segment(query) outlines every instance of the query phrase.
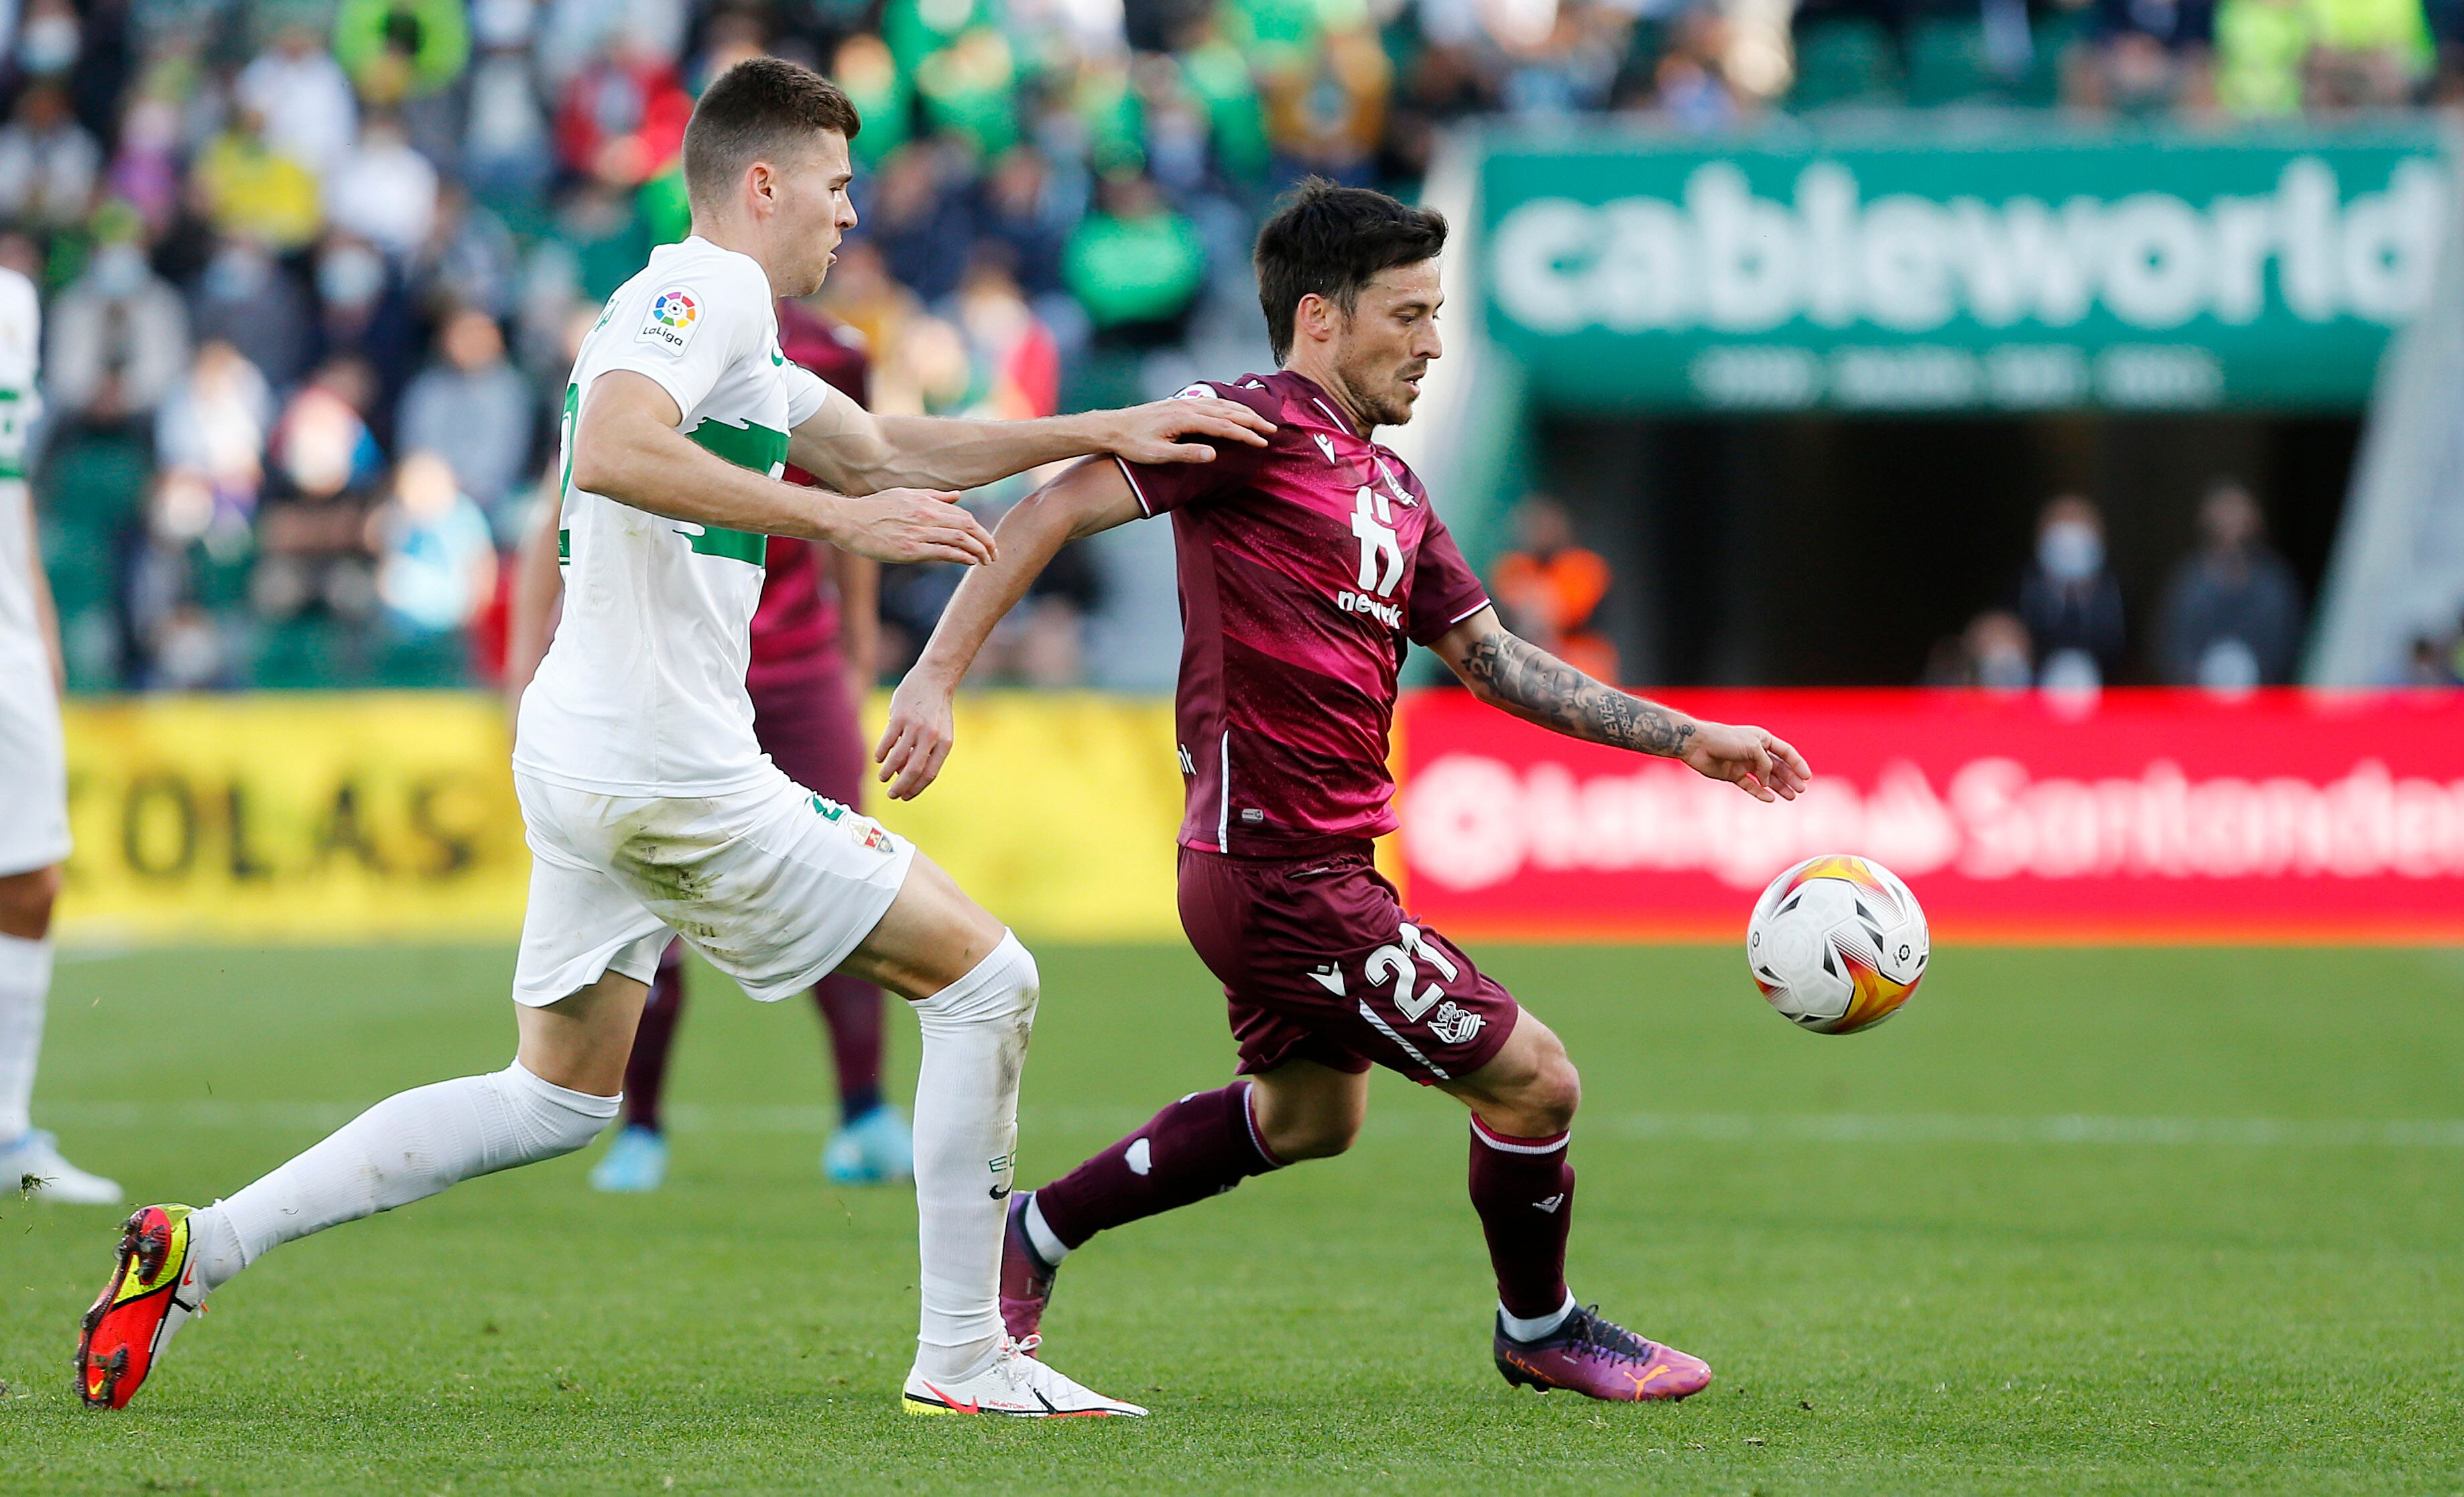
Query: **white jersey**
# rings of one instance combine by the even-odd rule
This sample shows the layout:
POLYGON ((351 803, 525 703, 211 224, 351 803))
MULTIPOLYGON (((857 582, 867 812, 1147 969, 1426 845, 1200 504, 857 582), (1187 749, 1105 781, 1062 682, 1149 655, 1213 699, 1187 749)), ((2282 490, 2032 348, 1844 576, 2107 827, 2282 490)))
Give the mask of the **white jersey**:
POLYGON ((617 796, 705 796, 744 789, 776 774, 757 744, 747 688, 750 622, 761 591, 766 536, 662 517, 572 487, 572 445, 579 401, 597 377, 616 369, 640 373, 667 389, 684 416, 679 430, 721 458, 777 477, 784 468, 789 432, 823 407, 828 386, 781 353, 768 278, 753 259, 696 237, 654 250, 647 268, 616 292, 580 351, 563 404, 560 548, 564 582, 562 621, 521 704, 515 756, 517 767, 549 784, 617 796))
POLYGON ((0 269, 0 877, 59 864, 71 852, 61 724, 50 657, 36 605, 33 570, 41 565, 31 520, 32 496, 27 479, 28 436, 35 415, 40 308, 34 286, 15 271, 0 269))
POLYGON ((11 682, 26 669, 39 670, 49 692, 49 658, 39 631, 33 587, 33 568, 40 563, 33 553, 27 463, 30 430, 38 412, 36 380, 40 330, 39 300, 33 284, 20 272, 0 267, 0 667, 11 682))

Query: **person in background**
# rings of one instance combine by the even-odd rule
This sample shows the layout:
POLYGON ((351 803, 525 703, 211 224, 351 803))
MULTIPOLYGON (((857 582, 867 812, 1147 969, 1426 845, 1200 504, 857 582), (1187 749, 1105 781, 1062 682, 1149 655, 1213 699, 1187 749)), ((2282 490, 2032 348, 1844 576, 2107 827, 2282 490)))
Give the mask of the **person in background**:
POLYGON ((1099 341, 1120 347, 1152 348, 1179 340, 1204 283, 1206 261, 1203 246, 1189 219, 1171 206, 1149 176, 1124 169, 1107 175, 1099 185, 1096 209, 1084 218, 1065 248, 1063 272, 1068 288, 1086 308, 1099 341))
POLYGON ((479 507, 459 488, 451 466, 438 452, 413 451, 397 466, 391 495, 370 517, 370 549, 376 555, 376 588, 385 619, 399 634, 418 640, 452 636, 466 628, 494 593, 496 557, 489 525, 479 507))
MULTIPOLYGON (((748 685, 760 747, 790 778, 847 806, 860 806, 869 775, 860 714, 874 679, 878 575, 876 563, 815 543, 775 536, 768 540, 761 595, 753 620, 748 685)), ((840 1184, 897 1181, 913 1176, 913 1139, 906 1117, 883 1096, 881 1083, 887 1002, 881 988, 845 975, 831 975, 811 989, 830 1040, 843 1120, 821 1158, 825 1176, 840 1184)), ((663 1183, 669 1157, 661 1106, 668 1065, 687 998, 681 945, 671 942, 659 961, 625 1074, 623 1127, 590 1175, 594 1187, 608 1192, 650 1192, 663 1183)), ((509 624, 505 686, 517 705, 553 634, 561 579, 557 565, 559 507, 544 499, 520 557, 509 624)), ((779 303, 780 351, 862 403, 868 394, 869 363, 861 337, 800 302, 779 303)), ((809 476, 790 467, 788 478, 809 484, 809 476)))
POLYGON ((189 311, 198 343, 226 342, 250 361, 275 388, 288 388, 305 375, 309 364, 314 315, 308 292, 263 245, 241 236, 216 244, 189 293, 189 311))
POLYGON ((176 290, 152 271, 133 221, 106 224, 104 241, 86 271, 54 303, 48 334, 46 384, 62 419, 95 426, 114 426, 147 417, 173 389, 187 367, 189 337, 187 310, 176 290))
POLYGON ((1967 684, 2004 694, 2027 690, 2032 682, 2032 643, 2026 626, 2016 616, 2006 611, 1992 610, 1979 614, 1969 624, 1963 637, 1967 684))
POLYGON ((2222 479, 2211 486, 2199 510, 2200 546, 2177 567, 2167 589, 2158 624, 2157 654, 2165 682, 2229 692, 2290 682, 2296 665, 2303 620, 2303 601, 2292 568, 2264 542, 2262 514, 2249 492, 2237 483, 2222 479))
POLYGON ((28 474, 29 429, 39 411, 37 374, 40 310, 33 281, 15 270, 0 269, 0 1178, 23 1198, 70 1204, 116 1205, 121 1198, 119 1184, 67 1162, 51 1133, 33 1127, 31 1107, 54 965, 51 918, 72 845, 59 699, 64 677, 58 622, 42 561, 28 474))
POLYGON ((373 385, 366 366, 345 358, 325 366, 286 403, 270 441, 269 492, 257 518, 258 555, 250 583, 250 597, 260 618, 277 622, 319 611, 344 619, 362 619, 374 611, 375 597, 366 542, 368 498, 383 470, 382 452, 363 415, 373 385))
POLYGON ((101 147, 72 115, 66 91, 57 85, 41 84, 26 89, 17 100, 13 118, 0 132, 0 216, 21 225, 64 228, 83 218, 91 205, 103 163, 101 147))
POLYGON ((322 226, 322 211, 318 180, 310 167, 272 148, 266 138, 267 122, 262 112, 243 104, 233 110, 227 127, 204 149, 191 170, 196 195, 211 226, 225 237, 249 239, 267 246, 277 254, 290 254, 315 240, 322 226))
POLYGON ((325 46, 319 33, 300 17, 284 22, 270 47, 243 68, 233 85, 233 97, 264 119, 263 140, 272 150, 290 157, 321 178, 328 176, 348 153, 359 130, 358 106, 347 76, 325 46))
POLYGON ((464 307, 447 316, 440 339, 442 357, 409 381, 397 415, 397 441, 401 451, 428 450, 444 456, 462 490, 495 520, 529 469, 535 422, 529 381, 507 361, 502 332, 494 318, 478 309, 464 307))
POLYGON ((407 262, 428 241, 436 222, 441 183, 434 165, 411 144, 400 119, 389 114, 376 114, 367 120, 356 147, 344 154, 323 181, 322 201, 327 221, 335 229, 353 234, 376 246, 398 265, 407 262))
POLYGON ((2047 504, 2039 515, 2035 553, 2019 584, 2017 616, 2035 643, 2037 684, 2054 688, 2094 688, 2114 680, 2123 662, 2125 646, 2123 606, 2120 584, 2108 568, 2101 512, 2085 496, 2065 493, 2047 504))
POLYGON ((1599 554, 1577 544, 1573 522, 1564 506, 1547 495, 1529 495, 1515 511, 1519 546, 1493 563, 1493 598, 1511 630, 1599 681, 1619 680, 1616 647, 1597 626, 1597 616, 1613 581, 1609 565, 1599 554))
POLYGON ((2406 665, 2390 683, 2401 686, 2421 687, 2448 687, 2457 685, 2462 679, 2456 669, 2457 647, 2429 633, 2414 637, 2406 665))

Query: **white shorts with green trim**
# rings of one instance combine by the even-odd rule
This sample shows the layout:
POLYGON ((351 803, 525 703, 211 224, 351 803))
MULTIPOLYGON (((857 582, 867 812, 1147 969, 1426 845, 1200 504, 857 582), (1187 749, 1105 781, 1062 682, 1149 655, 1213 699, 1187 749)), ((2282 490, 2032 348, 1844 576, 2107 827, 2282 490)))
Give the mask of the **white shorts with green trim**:
POLYGON ((72 849, 66 804, 66 774, 57 693, 47 662, 35 658, 22 662, 0 660, 0 878, 21 874, 65 862, 72 849))
POLYGON ((915 850, 869 818, 799 786, 782 774, 753 788, 710 797, 621 797, 560 786, 517 770, 515 779, 535 862, 514 987, 515 1001, 533 1008, 555 1003, 612 971, 648 982, 671 933, 682 937, 759 1001, 776 1001, 803 990, 839 966, 887 913, 905 879, 915 850))

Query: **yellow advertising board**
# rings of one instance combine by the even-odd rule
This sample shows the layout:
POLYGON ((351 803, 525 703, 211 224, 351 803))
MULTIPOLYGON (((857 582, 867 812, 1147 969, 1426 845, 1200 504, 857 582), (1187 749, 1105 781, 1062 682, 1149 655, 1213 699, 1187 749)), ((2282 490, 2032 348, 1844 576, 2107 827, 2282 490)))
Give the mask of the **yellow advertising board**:
MULTIPOLYGON (((62 939, 93 943, 136 941, 348 943, 379 939, 504 940, 519 930, 530 866, 509 772, 509 728, 498 700, 477 693, 402 692, 146 698, 71 703, 66 711, 72 824, 77 841, 60 912, 62 939)), ((940 782, 917 804, 866 808, 929 851, 990 909, 1029 935, 1080 939, 1177 939, 1172 848, 1181 799, 1168 704, 1100 696, 991 693, 961 699, 957 748, 940 782)))

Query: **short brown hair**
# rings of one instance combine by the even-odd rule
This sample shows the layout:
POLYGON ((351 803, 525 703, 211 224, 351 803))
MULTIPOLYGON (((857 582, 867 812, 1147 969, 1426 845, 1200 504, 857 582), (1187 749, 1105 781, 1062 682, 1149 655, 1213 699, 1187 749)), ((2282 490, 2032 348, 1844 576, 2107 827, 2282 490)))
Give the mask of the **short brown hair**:
POLYGON ((852 141, 862 124, 854 104, 837 85, 810 69, 784 59, 763 55, 737 63, 710 83, 695 105, 682 143, 688 198, 698 199, 732 183, 754 162, 801 148, 808 136, 833 130, 852 141))
POLYGON ((1273 354, 1279 365, 1288 358, 1294 340, 1297 305, 1308 294, 1316 293, 1351 314, 1360 291, 1382 271, 1433 259, 1444 248, 1447 221, 1436 210, 1412 206, 1378 191, 1341 186, 1315 176, 1305 181, 1262 228, 1255 245, 1254 263, 1273 354))

